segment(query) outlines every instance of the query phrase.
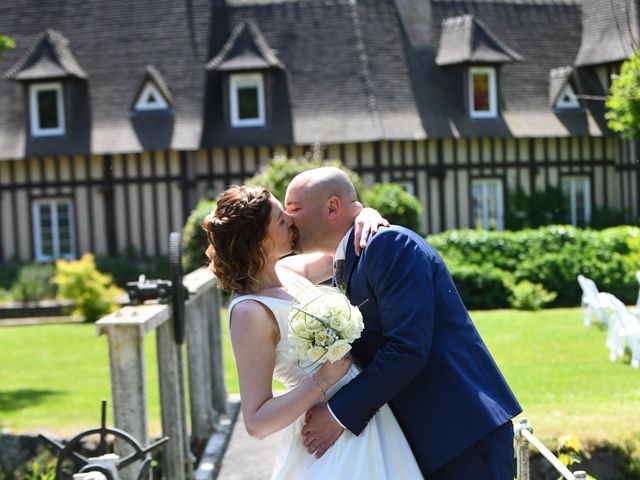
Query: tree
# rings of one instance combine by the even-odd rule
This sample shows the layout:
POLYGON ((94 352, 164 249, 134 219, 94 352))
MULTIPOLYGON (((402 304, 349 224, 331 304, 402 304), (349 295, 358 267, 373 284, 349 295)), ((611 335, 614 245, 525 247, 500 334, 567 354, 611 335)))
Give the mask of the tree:
POLYGON ((15 42, 9 37, 5 35, 0 35, 0 60, 2 57, 2 53, 7 50, 9 50, 15 47, 15 42))
POLYGON ((610 129, 618 133, 624 138, 630 140, 640 140, 640 51, 638 51, 622 64, 620 74, 613 76, 613 80, 610 88, 610 94, 605 104, 608 110, 605 115, 610 129))

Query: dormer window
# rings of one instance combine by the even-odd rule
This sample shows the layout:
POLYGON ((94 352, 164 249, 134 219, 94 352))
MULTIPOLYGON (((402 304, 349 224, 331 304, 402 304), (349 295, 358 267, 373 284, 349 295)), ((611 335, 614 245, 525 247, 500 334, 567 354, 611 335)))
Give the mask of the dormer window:
POLYGON ((232 126, 237 127, 262 126, 265 125, 265 112, 264 83, 262 74, 257 73, 255 74, 235 74, 230 76, 230 102, 231 122, 232 126))
POLYGON ((471 118, 495 118, 497 115, 497 93, 496 70, 492 67, 471 67, 469 70, 468 95, 469 99, 469 110, 471 118))
POLYGON ((63 92, 63 88, 61 83, 56 82, 54 83, 31 84, 29 95, 31 127, 31 132, 33 136, 52 136, 65 134, 65 122, 63 92))
POLYGON ((580 103, 576 96, 574 91, 570 84, 567 84, 562 91, 558 97, 555 106, 556 109, 575 109, 580 108, 580 103))
POLYGON ((144 87, 135 105, 135 109, 142 111, 161 110, 165 110, 168 108, 168 104, 164 97, 152 82, 148 82, 144 87))
POLYGON ((60 33, 54 30, 48 29, 37 37, 29 50, 4 74, 4 78, 23 83, 28 92, 29 116, 29 121, 32 137, 60 136, 67 133, 67 123, 71 126, 73 119, 65 118, 69 111, 65 112, 65 97, 70 98, 73 104, 74 90, 73 84, 78 80, 86 82, 88 78, 87 74, 78 62, 71 49, 69 40, 60 33), (70 89, 65 92, 64 88, 70 89))
MULTIPOLYGON (((213 72, 215 76, 220 75, 227 89, 225 93, 228 100, 228 107, 224 109, 228 115, 225 124, 233 128, 244 127, 258 127, 265 126, 267 122, 267 108, 271 101, 267 96, 266 83, 272 89, 273 81, 266 82, 266 79, 274 79, 285 67, 258 28, 252 21, 243 21, 236 26, 225 44, 216 56, 205 65, 206 70, 213 72)), ((269 118, 273 118, 270 113, 269 118)))

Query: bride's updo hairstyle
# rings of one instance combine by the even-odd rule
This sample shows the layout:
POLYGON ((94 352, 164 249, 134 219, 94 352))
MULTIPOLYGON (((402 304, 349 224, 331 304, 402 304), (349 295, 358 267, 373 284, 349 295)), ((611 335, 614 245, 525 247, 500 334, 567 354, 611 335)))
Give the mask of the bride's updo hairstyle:
POLYGON ((210 262, 210 268, 226 291, 245 293, 259 291, 262 287, 256 277, 265 265, 265 253, 263 249, 263 242, 266 237, 271 213, 270 194, 267 189, 259 187, 231 186, 221 194, 215 209, 204 218, 203 227, 207 233, 208 243, 206 254, 210 262))

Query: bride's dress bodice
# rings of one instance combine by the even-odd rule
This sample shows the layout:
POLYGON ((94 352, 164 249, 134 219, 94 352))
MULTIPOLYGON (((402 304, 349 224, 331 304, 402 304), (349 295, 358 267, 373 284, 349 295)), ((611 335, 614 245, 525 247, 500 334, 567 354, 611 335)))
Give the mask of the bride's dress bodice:
POLYGON ((231 312, 234 306, 244 300, 252 300, 260 302, 270 310, 275 318, 279 329, 279 340, 276 346, 276 359, 274 368, 273 377, 290 389, 292 389, 310 375, 317 366, 308 366, 301 364, 292 352, 290 351, 288 339, 288 316, 294 300, 278 298, 259 294, 257 295, 245 295, 237 297, 230 302, 229 309, 229 318, 231 318, 231 312))

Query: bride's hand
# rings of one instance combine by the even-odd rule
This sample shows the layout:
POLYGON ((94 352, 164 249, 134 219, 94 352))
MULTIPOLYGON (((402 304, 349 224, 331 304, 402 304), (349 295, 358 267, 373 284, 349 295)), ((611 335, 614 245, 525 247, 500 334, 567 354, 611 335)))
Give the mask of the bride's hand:
POLYGON ((389 226, 389 222, 379 214, 377 210, 370 208, 363 208, 356 218, 354 224, 354 228, 355 232, 354 237, 355 254, 359 256, 361 251, 366 244, 368 239, 371 235, 375 234, 380 226, 389 226))
POLYGON ((346 374, 352 365, 352 358, 350 354, 347 354, 341 359, 334 362, 326 362, 317 370, 316 375, 325 390, 332 386, 346 374))

